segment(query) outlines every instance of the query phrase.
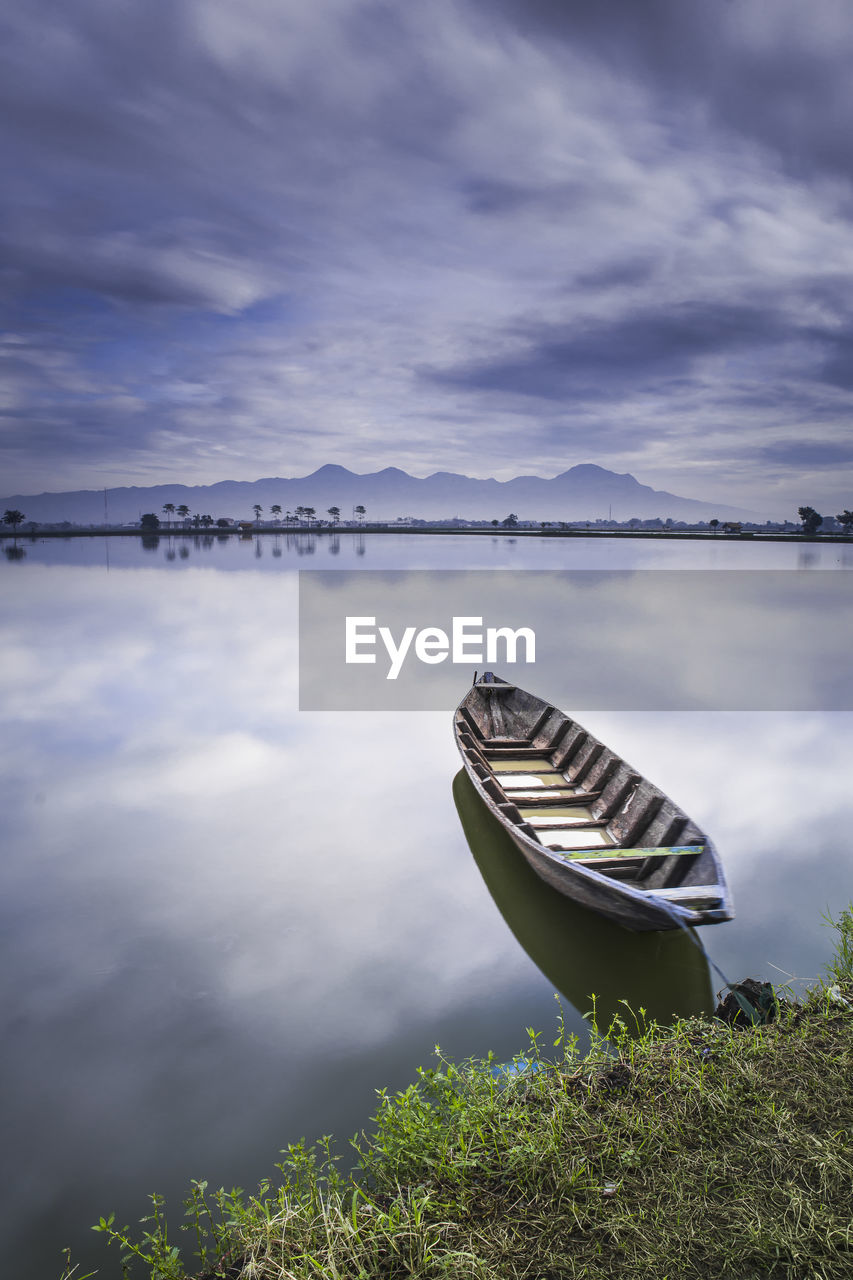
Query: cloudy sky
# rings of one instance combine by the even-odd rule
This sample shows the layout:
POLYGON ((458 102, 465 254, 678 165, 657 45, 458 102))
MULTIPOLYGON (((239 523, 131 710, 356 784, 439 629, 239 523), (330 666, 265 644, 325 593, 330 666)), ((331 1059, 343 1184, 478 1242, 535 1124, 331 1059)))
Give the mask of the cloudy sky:
POLYGON ((590 460, 670 491, 788 514, 805 501, 829 513, 853 504, 853 439, 849 430, 853 353, 853 22, 844 0, 422 0, 31 0, 0 18, 0 94, 4 152, 0 268, 0 492, 307 474, 329 460, 366 472, 394 464, 419 475, 450 469, 483 476, 550 475, 590 460))

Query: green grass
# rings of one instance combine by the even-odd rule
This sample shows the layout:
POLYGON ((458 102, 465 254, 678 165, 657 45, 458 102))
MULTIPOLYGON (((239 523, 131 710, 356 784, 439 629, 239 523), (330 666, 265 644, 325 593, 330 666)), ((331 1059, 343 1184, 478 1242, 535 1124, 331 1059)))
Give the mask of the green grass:
POLYGON ((419 1071, 417 1082, 394 1096, 381 1091, 372 1129, 355 1141, 360 1167, 352 1178, 340 1175, 329 1140, 287 1148, 276 1186, 265 1182, 253 1197, 194 1184, 185 1208, 191 1240, 185 1270, 166 1226, 163 1204, 154 1196, 153 1214, 137 1238, 104 1219, 98 1228, 119 1248, 130 1273, 168 1280, 188 1275, 233 1280, 358 1280, 411 1277, 450 1280, 559 1280, 586 1277, 725 1280, 832 1280, 853 1275, 853 912, 850 906, 833 922, 837 945, 826 978, 767 1026, 733 1027, 711 1019, 687 1019, 667 1028, 645 1025, 627 1009, 583 1057, 561 1031, 546 1053, 533 1031, 512 1075, 495 1071, 492 1058, 455 1065, 438 1053, 436 1067, 419 1071))
POLYGON ((846 907, 835 921, 829 914, 824 917, 826 923, 837 931, 834 958, 827 967, 827 973, 836 983, 849 985, 853 983, 853 904, 846 907))

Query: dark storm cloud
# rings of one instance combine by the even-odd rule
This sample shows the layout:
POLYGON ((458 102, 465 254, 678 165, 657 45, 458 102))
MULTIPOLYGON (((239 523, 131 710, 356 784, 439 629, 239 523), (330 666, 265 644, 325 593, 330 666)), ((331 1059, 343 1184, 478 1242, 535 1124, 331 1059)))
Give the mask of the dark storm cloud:
POLYGON ((824 441, 807 438, 802 440, 773 442, 760 450, 761 457, 768 462, 796 467, 804 471, 853 466, 853 442, 824 441))
POLYGON ((262 26, 241 48, 240 16, 226 5, 178 3, 124 4, 109 10, 95 0, 64 10, 39 1, 8 19, 0 85, 6 175, 11 175, 3 226, 10 285, 17 296, 48 281, 136 302, 156 301, 234 311, 279 291, 288 277, 316 260, 346 213, 359 216, 347 187, 376 136, 392 154, 406 146, 434 152, 454 115, 451 97, 434 92, 420 58, 408 58, 406 81, 370 84, 370 63, 389 58, 396 24, 370 24, 370 9, 325 31, 321 19, 295 19, 293 7, 250 6, 245 11, 246 31, 251 37, 253 16, 262 26))
POLYGON ((488 216, 512 215, 520 211, 524 211, 546 216, 564 215, 576 212, 582 204, 588 204, 592 193, 588 185, 580 182, 561 182, 545 185, 478 176, 460 182, 460 191, 468 209, 474 214, 488 216))
POLYGON ((845 334, 831 334, 827 340, 828 352, 821 369, 821 375, 826 382, 848 390, 853 390, 853 329, 845 334))
POLYGON ((502 214, 511 213, 523 206, 536 202, 539 193, 519 185, 496 179, 476 178, 464 182, 461 186, 461 190, 471 211, 478 214, 502 214))
POLYGON ((853 141, 848 123, 853 114, 853 78, 849 76, 851 45, 850 9, 845 0, 827 0, 806 6, 795 0, 776 0, 770 5, 751 0, 726 0, 712 5, 703 0, 610 0, 598 4, 581 0, 475 0, 486 11, 497 9, 525 36, 535 42, 560 41, 566 48, 585 50, 604 64, 653 87, 660 100, 679 98, 692 114, 699 108, 719 126, 773 148, 787 168, 803 177, 823 173, 853 176, 853 141))
MULTIPOLYGON (((3 235, 9 282, 14 297, 26 296, 29 289, 68 286, 135 303, 152 301, 233 310, 265 293, 255 264, 258 253, 274 247, 275 227, 253 200, 269 179, 249 180, 259 144, 240 116, 262 95, 242 93, 195 50, 182 7, 154 3, 149 6, 118 6, 109 17, 99 4, 77 6, 74 14, 60 13, 51 5, 21 16, 6 50, 2 87, 7 172, 12 174, 3 235), (220 181, 228 171, 234 182, 220 181)), ((288 104, 280 98, 265 119, 284 125, 288 104)))
POLYGON ((655 267, 654 260, 629 259, 622 261, 618 260, 593 270, 578 272, 573 283, 573 287, 588 290, 604 290, 626 286, 642 285, 653 278, 655 267))
POLYGON ((578 324, 573 327, 535 326, 521 338, 517 352, 503 352, 499 359, 421 371, 424 378, 449 385, 557 400, 576 394, 612 399, 623 395, 626 387, 688 377, 696 361, 734 349, 741 351, 767 345, 780 335, 773 314, 743 305, 680 305, 664 310, 630 313, 609 322, 578 324))

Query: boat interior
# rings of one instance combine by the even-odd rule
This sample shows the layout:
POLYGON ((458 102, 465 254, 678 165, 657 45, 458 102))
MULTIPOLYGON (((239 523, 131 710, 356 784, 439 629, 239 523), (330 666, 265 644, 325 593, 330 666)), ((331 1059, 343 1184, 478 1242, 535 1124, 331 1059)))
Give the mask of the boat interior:
POLYGON ((496 680, 475 684, 455 715, 459 744, 487 796, 506 822, 565 862, 579 864, 686 907, 713 907, 722 901, 721 886, 697 883, 707 877, 709 859, 702 858, 708 838, 677 806, 622 759, 562 712, 511 684, 496 680))

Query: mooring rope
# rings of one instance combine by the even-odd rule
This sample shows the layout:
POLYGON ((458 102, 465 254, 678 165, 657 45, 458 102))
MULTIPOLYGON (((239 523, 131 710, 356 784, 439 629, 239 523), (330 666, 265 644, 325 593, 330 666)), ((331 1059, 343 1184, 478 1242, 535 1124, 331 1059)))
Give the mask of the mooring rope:
MULTIPOLYGON (((734 997, 740 1009, 753 1025, 763 1023, 768 1020, 766 1008, 763 1013, 760 1006, 753 1004, 741 991, 742 983, 732 983, 716 962, 711 959, 700 937, 680 916, 671 903, 659 900, 666 911, 687 934, 691 941, 699 948, 708 964, 721 978, 724 986, 734 997)), ((765 984, 770 986, 774 1004, 778 1001, 772 985, 765 984)))

